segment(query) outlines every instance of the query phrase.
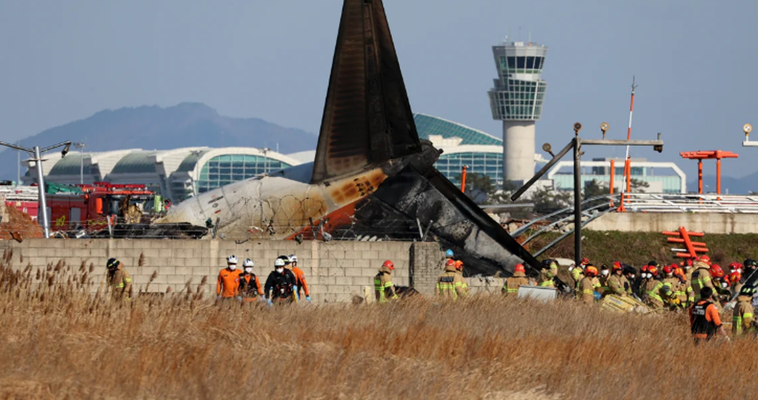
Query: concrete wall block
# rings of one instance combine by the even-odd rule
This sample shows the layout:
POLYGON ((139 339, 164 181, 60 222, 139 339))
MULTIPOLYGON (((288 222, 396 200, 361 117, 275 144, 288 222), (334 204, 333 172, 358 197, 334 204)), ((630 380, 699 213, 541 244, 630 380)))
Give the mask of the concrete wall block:
POLYGON ((373 281, 373 277, 352 277, 351 280, 351 284, 353 287, 357 287, 361 288, 365 286, 370 286, 373 288, 374 283, 373 281))
MULTIPOLYGON (((365 260, 377 260, 381 257, 379 251, 375 250, 366 250, 361 252, 360 259, 365 260)), ((387 259, 392 259, 388 255, 387 259)), ((394 253, 393 256, 395 256, 394 253)))
POLYGON ((352 277, 362 277, 362 269, 360 268, 345 268, 344 270, 345 276, 352 277))
POLYGON ((332 267, 328 268, 322 268, 319 273, 323 276, 337 277, 341 277, 345 276, 345 273, 344 268, 332 267))
POLYGON ((159 276, 175 275, 176 273, 176 267, 172 266, 161 266, 156 268, 158 272, 159 276))
POLYGON ((176 284, 183 288, 185 284, 189 281, 191 281, 191 277, 184 275, 171 275, 167 277, 169 285, 170 284, 176 284))
POLYGON ((352 278, 348 277, 336 277, 336 285, 340 285, 347 286, 352 285, 352 278))
POLYGON ((335 285, 336 283, 336 277, 330 276, 320 276, 319 278, 320 284, 322 287, 326 287, 330 285, 335 285))

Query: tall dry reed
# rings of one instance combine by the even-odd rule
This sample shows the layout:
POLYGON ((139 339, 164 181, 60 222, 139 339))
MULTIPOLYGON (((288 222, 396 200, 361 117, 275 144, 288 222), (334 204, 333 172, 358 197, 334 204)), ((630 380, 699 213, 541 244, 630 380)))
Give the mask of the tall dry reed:
POLYGON ((215 303, 187 290, 182 293, 144 296, 127 303, 113 303, 102 293, 90 294, 98 285, 82 265, 76 275, 61 263, 44 271, 0 269, 0 397, 47 398, 291 399, 416 398, 559 399, 717 399, 754 397, 756 386, 747 378, 755 368, 758 349, 753 340, 694 347, 689 338, 686 318, 682 315, 649 316, 617 315, 565 300, 546 304, 496 296, 481 296, 464 302, 439 304, 424 298, 373 306, 336 305, 269 308, 263 304, 215 303))

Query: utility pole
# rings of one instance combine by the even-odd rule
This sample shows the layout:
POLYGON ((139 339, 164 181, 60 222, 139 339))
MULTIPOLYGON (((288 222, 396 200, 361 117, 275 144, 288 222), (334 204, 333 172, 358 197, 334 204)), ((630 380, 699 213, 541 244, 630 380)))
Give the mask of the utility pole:
POLYGON ((69 141, 59 143, 42 149, 38 145, 31 148, 26 148, 19 145, 15 145, 0 141, 0 145, 17 150, 26 152, 32 157, 31 161, 35 162, 37 173, 38 195, 39 202, 38 211, 38 222, 42 226, 45 238, 49 238, 50 230, 49 217, 47 213, 45 187, 43 169, 42 164, 43 160, 41 155, 48 151, 61 147, 64 147, 61 153, 63 158, 68 153, 72 143, 69 141))
MULTIPOLYGON (((601 124, 601 130, 603 134, 603 139, 596 140, 590 139, 583 139, 579 136, 579 132, 582 128, 582 124, 578 122, 573 125, 575 137, 536 174, 511 196, 511 200, 515 201, 520 197, 538 180, 563 157, 571 150, 573 150, 574 160, 574 230, 575 240, 574 244, 575 256, 575 265, 579 265, 582 257, 581 252, 582 211, 581 208, 582 199, 581 180, 581 164, 582 146, 587 145, 622 146, 652 146, 655 151, 662 152, 664 143, 659 132, 657 140, 612 140, 604 138, 609 127, 607 123, 601 124)), ((553 156, 551 145, 547 143, 543 145, 542 149, 553 156)))

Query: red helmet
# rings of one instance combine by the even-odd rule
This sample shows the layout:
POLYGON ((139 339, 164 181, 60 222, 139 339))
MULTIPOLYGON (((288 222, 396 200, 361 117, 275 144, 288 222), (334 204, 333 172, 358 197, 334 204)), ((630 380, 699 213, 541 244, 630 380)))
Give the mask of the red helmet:
POLYGON ((735 271, 731 273, 728 278, 729 282, 733 284, 739 282, 741 279, 741 273, 735 271))
POLYGON ((515 267, 515 272, 520 272, 525 273, 525 268, 523 264, 517 264, 515 267))
POLYGON ((710 265, 711 260, 709 256, 708 255, 704 255, 700 257, 699 258, 698 260, 705 263, 710 265))
POLYGON ((585 264, 586 265, 590 264, 590 260, 589 259, 585 257, 586 258, 582 258, 581 263, 581 264, 585 264))
POLYGON ((743 267, 741 263, 736 262, 732 262, 729 266, 730 270, 733 271, 737 269, 741 269, 743 267))
POLYGON ((720 266, 716 264, 712 264, 710 268, 710 272, 713 277, 717 278, 721 278, 724 276, 724 272, 720 266))
POLYGON ((586 276, 593 277, 598 275, 598 271, 596 267, 591 265, 589 265, 585 268, 585 272, 584 272, 586 276))
POLYGON ((447 259, 446 264, 445 262, 445 266, 455 266, 456 262, 455 260, 451 259, 447 259))
MULTIPOLYGON (((458 260, 454 262, 456 270, 462 270, 464 265, 463 261, 458 260)), ((452 261, 451 259, 450 261, 452 261)))
POLYGON ((653 266, 648 266, 648 270, 647 268, 648 273, 653 274, 651 275, 656 276, 658 275, 658 271, 657 267, 653 266))
POLYGON ((388 260, 386 260, 383 264, 382 266, 387 268, 391 270, 394 270, 394 263, 392 261, 388 260))
POLYGON ((665 265, 663 269, 664 273, 669 274, 673 273, 676 268, 676 266, 674 265, 667 265, 666 267, 665 265))
POLYGON ((614 261, 612 267, 612 271, 616 272, 615 271, 623 269, 623 268, 620 262, 618 261, 614 261))
POLYGON ((643 273, 648 271, 649 266, 645 265, 641 267, 641 272, 643 272, 643 273))

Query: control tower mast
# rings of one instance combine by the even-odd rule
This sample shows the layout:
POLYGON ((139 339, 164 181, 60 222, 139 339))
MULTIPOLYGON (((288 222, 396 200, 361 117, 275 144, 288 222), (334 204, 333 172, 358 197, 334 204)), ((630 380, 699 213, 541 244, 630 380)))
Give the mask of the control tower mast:
POLYGON ((492 47, 499 78, 494 80, 494 88, 488 91, 493 118, 503 121, 503 151, 504 180, 519 184, 525 182, 533 176, 535 171, 535 122, 540 119, 547 83, 540 78, 548 47, 530 42, 509 42, 492 47))

